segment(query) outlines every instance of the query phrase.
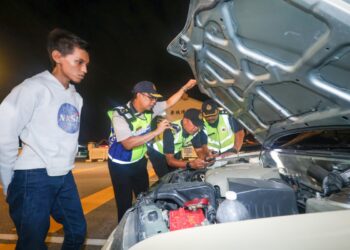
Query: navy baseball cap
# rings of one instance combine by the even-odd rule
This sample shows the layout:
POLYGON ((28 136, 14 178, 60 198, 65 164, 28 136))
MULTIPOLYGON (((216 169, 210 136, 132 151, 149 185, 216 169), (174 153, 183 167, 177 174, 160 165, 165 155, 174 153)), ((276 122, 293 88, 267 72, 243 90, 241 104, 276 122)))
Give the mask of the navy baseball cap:
POLYGON ((204 101, 202 105, 202 112, 204 117, 208 117, 212 116, 217 115, 219 111, 218 109, 218 105, 214 100, 210 99, 205 101, 204 101))
POLYGON ((186 110, 184 114, 184 118, 186 118, 190 120, 196 127, 202 127, 203 125, 203 121, 201 111, 198 109, 191 108, 187 110, 186 110))
POLYGON ((152 82, 146 81, 140 81, 142 82, 138 82, 133 88, 132 93, 147 93, 154 97, 159 98, 163 97, 157 91, 155 86, 152 82))

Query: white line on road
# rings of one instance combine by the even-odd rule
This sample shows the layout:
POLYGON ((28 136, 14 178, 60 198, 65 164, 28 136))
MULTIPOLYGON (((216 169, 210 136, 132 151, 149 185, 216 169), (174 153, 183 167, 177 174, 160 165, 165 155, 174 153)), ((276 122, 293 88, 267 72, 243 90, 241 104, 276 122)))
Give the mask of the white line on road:
MULTIPOLYGON (((106 242, 108 240, 104 239, 86 239, 85 241, 85 245, 98 246, 103 246, 106 242)), ((48 243, 58 243, 62 244, 64 239, 64 237, 62 237, 48 236, 45 241, 48 243)), ((16 234, 0 234, 0 240, 17 240, 18 238, 16 234)))

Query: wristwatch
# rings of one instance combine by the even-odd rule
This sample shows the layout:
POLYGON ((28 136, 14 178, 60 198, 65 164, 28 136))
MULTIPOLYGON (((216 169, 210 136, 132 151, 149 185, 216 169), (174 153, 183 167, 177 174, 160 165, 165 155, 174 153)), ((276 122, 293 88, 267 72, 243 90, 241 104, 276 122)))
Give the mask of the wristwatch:
POLYGON ((186 170, 188 170, 192 169, 192 168, 189 161, 187 162, 186 163, 186 170))

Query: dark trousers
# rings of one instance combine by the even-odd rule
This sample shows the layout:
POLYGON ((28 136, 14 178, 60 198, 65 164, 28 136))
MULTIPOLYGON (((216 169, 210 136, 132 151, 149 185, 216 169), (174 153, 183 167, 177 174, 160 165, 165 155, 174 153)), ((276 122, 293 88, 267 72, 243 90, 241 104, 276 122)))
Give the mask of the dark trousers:
POLYGON ((159 179, 165 175, 170 172, 170 168, 167 163, 165 155, 162 154, 157 151, 150 146, 148 146, 147 151, 148 156, 152 164, 153 168, 155 172, 159 179))
POLYGON ((124 214, 132 205, 132 193, 134 192, 136 198, 141 192, 147 191, 149 186, 149 182, 147 168, 147 160, 144 156, 142 159, 134 163, 128 164, 120 164, 113 162, 109 159, 108 162, 109 171, 111 179, 113 186, 118 213, 118 221, 120 222, 124 214))
POLYGON ((16 170, 12 181, 9 186, 7 200, 9 205, 10 215, 16 227, 18 238, 16 250, 42 250, 47 249, 45 241, 50 225, 50 214, 59 223, 63 224, 63 228, 65 236, 62 249, 67 250, 80 249, 84 242, 86 234, 86 223, 74 178, 71 172, 63 176, 48 176, 45 169, 35 169, 31 170, 16 170))
MULTIPOLYGON (((169 166, 166 159, 165 155, 162 154, 154 149, 153 147, 149 146, 148 145, 147 152, 148 156, 152 164, 154 170, 158 177, 159 178, 163 177, 165 175, 170 172, 175 171, 177 168, 169 166)), ((181 159, 181 151, 176 154, 173 156, 177 159, 181 159)))

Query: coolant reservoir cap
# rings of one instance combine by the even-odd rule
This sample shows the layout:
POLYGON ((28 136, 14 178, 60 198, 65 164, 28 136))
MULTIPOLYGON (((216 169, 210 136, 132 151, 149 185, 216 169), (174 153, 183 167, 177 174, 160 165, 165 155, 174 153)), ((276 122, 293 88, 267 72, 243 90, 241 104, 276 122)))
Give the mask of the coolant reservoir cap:
POLYGON ((225 194, 226 199, 231 200, 236 200, 237 199, 237 195, 236 192, 232 191, 227 191, 225 194))

